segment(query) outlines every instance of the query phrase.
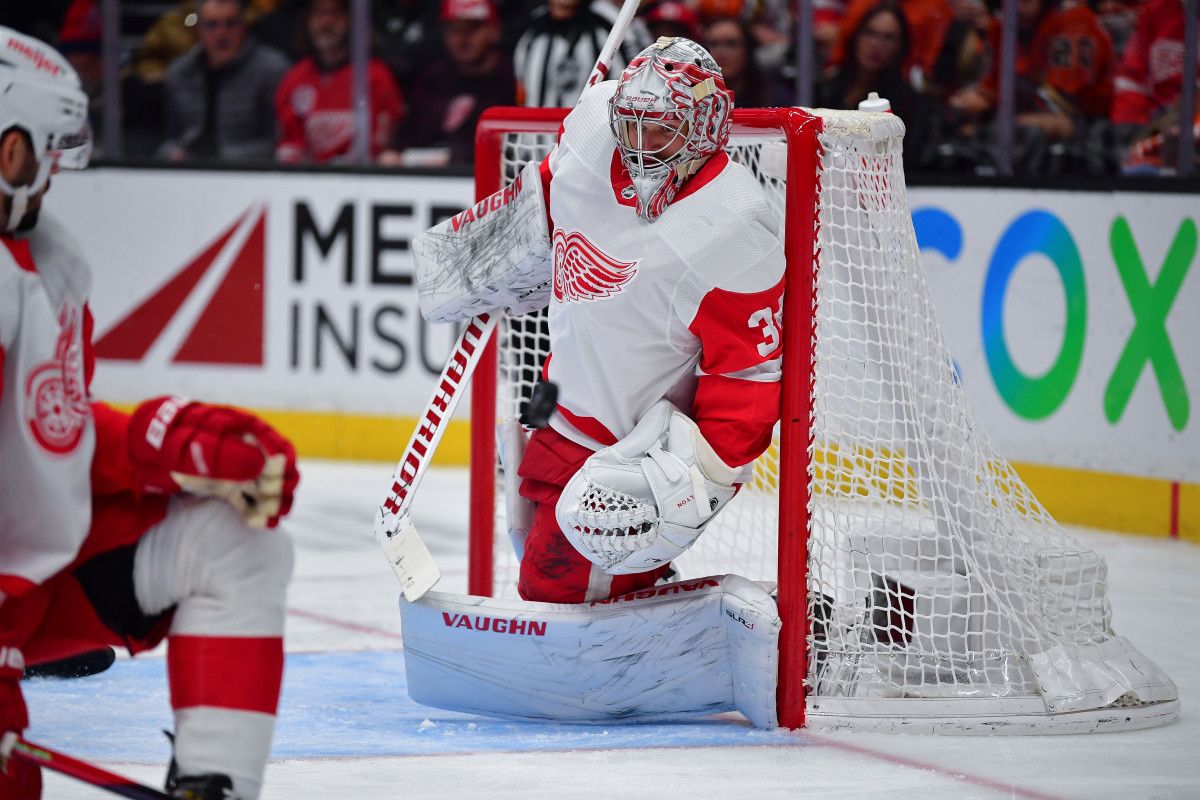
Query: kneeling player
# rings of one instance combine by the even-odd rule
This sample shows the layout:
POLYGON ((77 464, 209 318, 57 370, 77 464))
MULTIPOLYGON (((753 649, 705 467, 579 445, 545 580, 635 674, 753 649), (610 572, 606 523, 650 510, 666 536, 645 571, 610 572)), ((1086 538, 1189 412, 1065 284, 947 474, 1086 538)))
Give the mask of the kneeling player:
POLYGON ((88 386, 93 370, 88 270, 72 238, 50 218, 37 223, 43 196, 54 168, 83 168, 90 152, 86 99, 68 62, 43 43, 0 27, 0 224, 0 366, 0 459, 5 485, 0 521, 0 798, 30 800, 41 795, 39 770, 10 756, 14 740, 29 724, 19 682, 24 665, 50 661, 111 644, 136 653, 168 640, 167 666, 175 718, 174 755, 166 788, 174 798, 256 798, 270 748, 283 665, 284 604, 292 557, 289 539, 273 529, 289 510, 298 477, 292 445, 262 421, 239 410, 166 397, 144 402, 130 417, 89 399, 88 386))

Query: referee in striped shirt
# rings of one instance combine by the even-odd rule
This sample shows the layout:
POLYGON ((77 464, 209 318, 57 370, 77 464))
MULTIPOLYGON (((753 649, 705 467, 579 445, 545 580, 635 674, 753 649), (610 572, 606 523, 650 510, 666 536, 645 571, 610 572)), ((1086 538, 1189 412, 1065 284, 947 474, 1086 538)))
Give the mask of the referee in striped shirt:
MULTIPOLYGON (((607 0, 547 0, 547 5, 536 10, 528 27, 517 43, 514 55, 518 104, 531 107, 573 107, 580 94, 618 13, 618 8, 607 0)), ((618 76, 630 59, 650 44, 650 35, 642 22, 635 18, 610 68, 609 77, 618 76)))

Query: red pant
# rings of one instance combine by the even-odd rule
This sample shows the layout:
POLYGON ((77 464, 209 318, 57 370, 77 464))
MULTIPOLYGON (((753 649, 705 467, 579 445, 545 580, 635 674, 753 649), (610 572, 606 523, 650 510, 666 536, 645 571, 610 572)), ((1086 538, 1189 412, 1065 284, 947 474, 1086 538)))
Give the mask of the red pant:
POLYGON ((569 440, 550 428, 543 428, 532 434, 519 469, 521 479, 521 495, 537 504, 533 522, 527 538, 519 572, 518 591, 523 599, 543 602, 580 603, 607 598, 649 587, 669 570, 668 564, 651 571, 629 575, 610 576, 579 553, 562 534, 555 517, 555 506, 563 489, 593 451, 569 440))

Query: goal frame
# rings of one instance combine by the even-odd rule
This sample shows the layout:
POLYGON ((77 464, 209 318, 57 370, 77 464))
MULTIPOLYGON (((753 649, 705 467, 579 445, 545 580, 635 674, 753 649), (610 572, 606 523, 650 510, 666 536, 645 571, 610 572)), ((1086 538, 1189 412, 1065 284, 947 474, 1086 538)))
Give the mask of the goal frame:
MULTIPOLYGON (((786 265, 782 367, 784 375, 804 375, 803 380, 783 380, 779 438, 778 575, 790 577, 779 581, 777 601, 782 622, 777 699, 779 725, 789 729, 805 725, 808 621, 807 576, 810 493, 809 484, 815 366, 815 288, 819 257, 820 146, 821 118, 801 108, 734 110, 732 135, 780 136, 787 148, 784 247, 786 265)), ((483 354, 472 382, 471 400, 468 593, 492 597, 494 572, 497 361, 498 336, 493 337, 483 354)), ((557 134, 570 109, 498 107, 484 111, 476 131, 475 192, 478 201, 502 188, 499 170, 503 135, 514 133, 557 134)))

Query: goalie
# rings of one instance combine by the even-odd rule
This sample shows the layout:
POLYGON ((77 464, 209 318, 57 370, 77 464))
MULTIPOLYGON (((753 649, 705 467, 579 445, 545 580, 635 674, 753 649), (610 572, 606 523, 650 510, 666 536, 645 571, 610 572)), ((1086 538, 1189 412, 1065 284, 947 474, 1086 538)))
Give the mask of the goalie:
POLYGON ((501 306, 520 312, 549 303, 550 356, 542 373, 560 392, 548 427, 533 432, 519 466, 520 496, 534 505, 520 568, 519 593, 525 599, 573 604, 602 599, 654 585, 734 494, 755 458, 767 448, 778 416, 784 259, 776 220, 755 177, 725 154, 734 101, 711 54, 687 38, 663 38, 637 56, 617 81, 604 81, 587 90, 565 122, 558 145, 538 168, 530 164, 510 188, 430 232, 416 247, 423 312, 431 319, 452 319, 501 306), (480 258, 480 249, 455 242, 472 235, 504 244, 500 258, 480 258), (475 257, 467 268, 449 269, 453 251, 475 257), (539 238, 552 255, 538 259, 539 238))

